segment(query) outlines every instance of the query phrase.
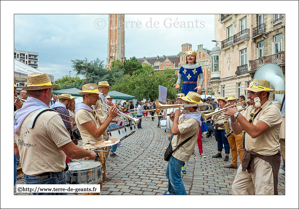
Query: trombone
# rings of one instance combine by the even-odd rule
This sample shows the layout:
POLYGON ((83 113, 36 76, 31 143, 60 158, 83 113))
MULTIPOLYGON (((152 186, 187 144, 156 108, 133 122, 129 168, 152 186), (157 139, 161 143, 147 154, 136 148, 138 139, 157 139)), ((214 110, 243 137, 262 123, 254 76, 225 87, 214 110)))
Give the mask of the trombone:
POLYGON ((14 104, 15 104, 20 101, 25 102, 26 102, 26 100, 21 98, 15 97, 14 98, 14 104))
POLYGON ((165 109, 176 108, 193 107, 201 107, 208 106, 209 108, 210 109, 203 111, 199 111, 202 112, 211 112, 213 110, 213 106, 210 104, 205 103, 191 104, 165 104, 165 105, 160 103, 157 99, 156 102, 156 109, 160 110, 165 109))
MULTIPOLYGON (((215 115, 220 114, 224 112, 228 109, 236 106, 239 106, 245 103, 246 105, 246 107, 239 110, 237 111, 241 112, 243 110, 247 109, 249 105, 248 104, 249 101, 243 101, 238 103, 237 103, 233 105, 227 106, 227 107, 211 113, 207 114, 202 113, 202 116, 205 121, 205 123, 207 119, 215 115)), ((223 116, 220 118, 223 119, 223 116)))

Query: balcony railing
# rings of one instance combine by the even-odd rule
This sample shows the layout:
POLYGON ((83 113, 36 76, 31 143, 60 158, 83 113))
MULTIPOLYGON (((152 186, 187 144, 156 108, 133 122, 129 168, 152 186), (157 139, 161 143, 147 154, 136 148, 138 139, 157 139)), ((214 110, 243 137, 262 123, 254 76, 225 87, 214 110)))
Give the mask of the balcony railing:
POLYGON ((249 29, 245 29, 239 32, 233 36, 234 38, 234 43, 236 43, 244 39, 249 38, 250 29, 249 31, 249 29))
POLYGON ((240 75, 248 73, 248 69, 247 64, 243 65, 237 67, 237 71, 235 73, 236 75, 240 75))
POLYGON ((222 49, 233 44, 233 36, 230 37, 221 42, 221 47, 222 49))
POLYGON ((229 17, 231 14, 221 14, 221 21, 222 21, 229 17))
POLYGON ((30 63, 28 65, 36 67, 38 66, 38 64, 34 64, 30 63))
POLYGON ((262 66, 263 65, 267 63, 282 64, 286 63, 285 62, 285 52, 281 52, 268 56, 264 57, 254 60, 250 60, 249 62, 250 68, 251 70, 255 70, 262 66))
POLYGON ((20 56, 20 59, 25 59, 25 57, 24 56, 20 56))
POLYGON ((38 60, 38 58, 35 58, 29 57, 29 60, 38 60))
POLYGON ((279 17, 278 19, 274 19, 273 24, 275 24, 282 20, 282 18, 283 16, 279 17))
POLYGON ((253 28, 253 37, 260 35, 266 32, 266 25, 267 24, 263 23, 257 26, 258 27, 253 28))

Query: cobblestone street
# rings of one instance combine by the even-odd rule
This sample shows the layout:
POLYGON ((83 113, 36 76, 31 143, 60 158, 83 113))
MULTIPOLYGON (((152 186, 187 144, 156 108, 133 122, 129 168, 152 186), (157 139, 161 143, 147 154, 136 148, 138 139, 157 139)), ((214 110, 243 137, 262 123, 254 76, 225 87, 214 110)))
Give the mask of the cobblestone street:
MULTIPOLYGON (((144 120, 143 118, 142 123, 143 129, 139 129, 132 135, 121 142, 122 146, 118 147, 116 153, 119 156, 113 157, 109 156, 106 163, 107 169, 107 177, 111 179, 104 182, 101 194, 104 195, 161 195, 167 193, 168 181, 165 174, 167 163, 163 158, 165 150, 168 145, 167 134, 163 129, 157 127, 158 120, 152 121, 150 119, 144 120)), ((187 193, 191 195, 227 195, 231 194, 231 187, 236 173, 236 169, 223 168, 231 162, 231 155, 228 163, 224 162, 222 158, 212 158, 212 155, 216 154, 217 150, 217 144, 215 138, 202 138, 204 156, 199 155, 197 143, 195 149, 195 155, 192 155, 189 161, 185 166, 187 173, 182 175, 182 177, 187 193)), ((278 190, 279 195, 285 195, 285 175, 279 175, 278 190)), ((19 179, 16 184, 24 184, 24 179, 19 179)), ((20 193, 20 195, 27 195, 20 193)))

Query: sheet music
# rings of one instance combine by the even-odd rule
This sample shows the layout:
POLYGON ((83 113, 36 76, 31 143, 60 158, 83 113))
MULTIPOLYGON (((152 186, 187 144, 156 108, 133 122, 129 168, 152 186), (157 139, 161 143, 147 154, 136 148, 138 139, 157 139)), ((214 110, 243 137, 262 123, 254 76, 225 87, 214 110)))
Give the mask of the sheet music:
POLYGON ((161 102, 166 103, 167 99, 167 88, 163 86, 159 85, 159 96, 158 100, 161 102))

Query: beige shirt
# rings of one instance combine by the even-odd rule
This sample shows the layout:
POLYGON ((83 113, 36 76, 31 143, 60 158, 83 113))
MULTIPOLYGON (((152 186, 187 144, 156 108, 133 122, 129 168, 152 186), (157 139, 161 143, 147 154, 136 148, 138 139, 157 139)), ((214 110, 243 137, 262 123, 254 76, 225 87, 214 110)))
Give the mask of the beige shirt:
MULTIPOLYGON (((74 120, 75 122, 75 116, 74 112, 73 112, 69 110, 68 109, 69 113, 69 115, 70 115, 72 123, 74 120)), ((72 129, 72 131, 76 130, 77 128, 77 127, 75 124, 72 129)))
POLYGON ((173 150, 182 142, 192 136, 193 136, 190 140, 176 150, 172 155, 177 159, 182 161, 187 162, 191 156, 194 150, 195 144, 196 144, 199 130, 199 122, 193 118, 188 118, 184 120, 178 125, 178 128, 180 133, 179 134, 174 136, 172 140, 172 146, 173 150))
POLYGON ((92 144, 94 144, 99 141, 103 140, 102 134, 101 136, 97 138, 93 136, 90 132, 81 125, 90 121, 91 121, 95 124, 97 129, 100 127, 99 121, 95 119, 95 118, 92 113, 92 112, 89 111, 84 109, 81 109, 77 111, 75 115, 75 119, 76 123, 81 135, 82 140, 84 145, 88 142, 89 142, 92 144))
POLYGON ((14 140, 18 147, 22 169, 25 174, 33 176, 41 174, 47 172, 60 172, 64 170, 66 166, 66 155, 59 147, 63 146, 71 142, 69 134, 62 120, 61 116, 57 113, 52 111, 48 111, 41 114, 38 118, 33 129, 29 129, 29 123, 31 118, 35 111, 27 116, 23 122, 20 129, 14 136, 14 140))
MULTIPOLYGON (((259 136, 253 139, 247 132, 245 135, 245 146, 246 150, 255 152, 262 155, 267 156, 275 155, 280 149, 279 137, 280 133, 280 128, 282 121, 282 117, 280 112, 278 108, 269 101, 268 101, 263 104, 262 109, 253 121, 253 125, 256 125, 258 121, 262 121, 267 124, 270 128, 259 136)), ((250 118, 250 114, 255 111, 253 106, 249 106, 242 114, 249 122, 250 118)))

